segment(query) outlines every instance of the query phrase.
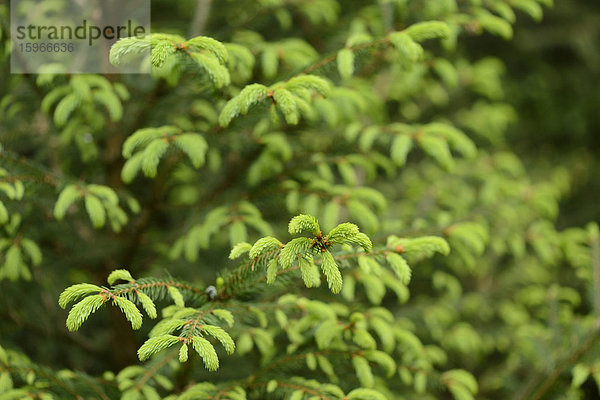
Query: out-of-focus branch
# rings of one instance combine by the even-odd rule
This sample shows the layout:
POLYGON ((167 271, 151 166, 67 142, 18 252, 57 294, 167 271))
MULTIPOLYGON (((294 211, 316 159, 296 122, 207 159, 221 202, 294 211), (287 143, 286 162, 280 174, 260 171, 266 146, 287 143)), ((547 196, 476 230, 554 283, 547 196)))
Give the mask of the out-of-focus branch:
POLYGON ((194 15, 190 26, 189 33, 189 37, 195 37, 200 35, 204 32, 210 11, 212 0, 197 0, 194 15))

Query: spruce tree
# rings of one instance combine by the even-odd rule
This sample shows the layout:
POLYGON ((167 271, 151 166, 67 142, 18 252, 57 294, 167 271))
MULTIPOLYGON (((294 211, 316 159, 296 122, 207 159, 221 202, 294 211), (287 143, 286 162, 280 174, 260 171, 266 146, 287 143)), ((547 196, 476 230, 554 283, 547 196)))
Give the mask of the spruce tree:
MULTIPOLYGON (((507 138, 519 115, 504 96, 502 59, 472 56, 468 46, 483 34, 511 40, 518 19, 541 19, 551 0, 436 0, 418 1, 266 0, 200 1, 196 2, 155 2, 159 28, 146 37, 121 39, 110 49, 110 63, 121 64, 150 48, 152 75, 9 75, 10 39, 0 34, 0 117, 3 123, 0 133, 0 399, 121 399, 125 400, 246 399, 580 399, 595 381, 600 387, 600 235, 597 223, 558 229, 559 203, 569 195, 572 173, 559 166, 535 175, 514 152, 507 138)), ((7 32, 8 6, 0 5, 0 33, 7 32)))

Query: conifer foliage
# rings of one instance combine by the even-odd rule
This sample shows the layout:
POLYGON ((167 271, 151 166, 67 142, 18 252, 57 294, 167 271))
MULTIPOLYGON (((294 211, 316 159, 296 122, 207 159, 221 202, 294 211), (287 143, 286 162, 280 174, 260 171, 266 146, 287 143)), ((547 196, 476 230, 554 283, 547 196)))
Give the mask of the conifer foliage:
MULTIPOLYGON (((159 15, 149 37, 120 39, 109 51, 112 64, 128 63, 151 48, 151 74, 123 76, 65 75, 12 76, 0 85, 0 116, 9 135, 0 136, 0 307, 0 399, 234 400, 269 399, 311 400, 316 399, 578 399, 593 380, 600 387, 598 368, 600 325, 600 234, 596 223, 561 230, 556 228, 560 200, 569 194, 570 172, 557 168, 533 177, 506 143, 505 134, 518 115, 503 99, 502 60, 466 57, 463 41, 484 34, 510 40, 517 19, 541 19, 549 0, 463 1, 222 0, 212 2, 204 34, 190 38, 159 15), (38 293, 26 300, 20 289, 38 293)), ((0 34, 0 61, 5 72, 10 51, 9 39, 0 34)), ((176 8, 174 3, 154 2, 163 7, 176 8)), ((2 19, 9 11, 0 6, 2 19)))

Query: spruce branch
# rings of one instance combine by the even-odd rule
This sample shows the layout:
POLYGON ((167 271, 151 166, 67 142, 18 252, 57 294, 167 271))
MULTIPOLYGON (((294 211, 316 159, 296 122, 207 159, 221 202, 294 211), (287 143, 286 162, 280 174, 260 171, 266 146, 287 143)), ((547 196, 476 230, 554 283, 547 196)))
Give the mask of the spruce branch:
POLYGON ((344 357, 357 355, 361 355, 365 352, 362 350, 336 350, 329 349, 325 350, 321 350, 304 353, 300 353, 289 355, 273 361, 263 367, 247 378, 247 382, 254 382, 260 377, 267 374, 271 370, 277 369, 284 365, 294 363, 300 360, 304 360, 311 355, 316 356, 330 356, 332 355, 344 357))
POLYGON ((448 33, 448 28, 443 22, 437 21, 428 21, 410 26, 402 31, 396 32, 392 32, 382 38, 364 42, 353 46, 347 46, 330 55, 325 57, 318 61, 304 68, 301 73, 304 74, 310 74, 337 60, 339 52, 343 50, 353 53, 357 53, 363 50, 372 49, 391 44, 397 45, 397 39, 398 35, 409 40, 413 40, 417 42, 432 38, 445 37, 448 33))
POLYGON ((551 370, 547 373, 541 373, 529 381, 519 398, 522 400, 530 399, 535 400, 539 400, 547 393, 566 369, 572 367, 582 356, 586 354, 591 348, 600 338, 600 319, 597 319, 592 329, 584 338, 580 345, 571 350, 567 355, 557 360, 551 370))
POLYGON ((166 365, 175 358, 178 352, 178 349, 173 349, 164 355, 159 361, 154 363, 150 368, 146 369, 145 373, 139 378, 135 385, 135 389, 139 390, 144 387, 146 383, 166 365))
POLYGON ((8 150, 0 147, 0 159, 4 168, 8 165, 12 165, 16 168, 22 168, 27 170, 31 173, 23 176, 15 175, 10 177, 11 181, 17 180, 22 180, 31 181, 53 187, 59 186, 59 185, 66 180, 43 166, 39 165, 28 159, 21 157, 19 157, 8 150))
POLYGON ((43 379, 48 381, 39 389, 41 394, 49 391, 57 394, 61 396, 70 395, 73 399, 80 400, 84 400, 86 394, 96 396, 103 400, 108 400, 112 397, 104 390, 103 386, 113 385, 114 383, 91 377, 81 372, 70 372, 68 380, 57 375, 55 371, 47 367, 41 366, 23 359, 17 359, 13 362, 0 366, 0 370, 17 373, 22 376, 29 376, 36 380, 41 377, 43 379))
MULTIPOLYGON (((386 246, 379 246, 367 253, 363 251, 344 251, 332 253, 334 261, 344 261, 366 257, 374 258, 381 257, 387 260, 398 278, 405 282, 410 280, 411 270, 404 258, 396 259, 405 252, 409 256, 417 259, 421 258, 430 257, 435 253, 447 254, 449 250, 448 245, 443 238, 435 236, 410 239, 402 239, 391 235, 386 246)), ((281 248, 277 245, 273 248, 267 247, 264 253, 255 252, 249 261, 243 263, 229 273, 223 276, 223 285, 218 294, 218 299, 224 301, 256 291, 261 284, 269 282, 269 273, 258 275, 255 271, 257 264, 266 264, 270 260, 280 257, 281 248)), ((301 269, 303 257, 296 257, 291 259, 290 265, 273 273, 275 278, 301 269)), ((316 265, 322 265, 322 260, 318 258, 310 261, 316 265)), ((262 248, 266 242, 262 239, 256 242, 262 248)), ((347 264, 339 264, 341 268, 349 268, 347 264)), ((337 236, 336 230, 331 231, 337 236)))

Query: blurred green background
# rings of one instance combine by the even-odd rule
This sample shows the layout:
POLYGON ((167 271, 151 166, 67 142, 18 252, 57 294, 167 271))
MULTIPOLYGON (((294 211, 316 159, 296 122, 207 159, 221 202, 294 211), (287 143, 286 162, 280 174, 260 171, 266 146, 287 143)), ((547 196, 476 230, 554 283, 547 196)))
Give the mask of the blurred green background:
POLYGON ((543 22, 537 23, 527 18, 520 18, 516 26, 514 41, 508 42, 489 36, 472 38, 478 45, 466 46, 469 50, 480 52, 482 56, 492 53, 502 59, 507 67, 505 82, 506 101, 513 105, 519 114, 519 122, 508 131, 509 146, 517 152, 533 171, 564 164, 575 177, 572 194, 561 207, 559 227, 581 225, 591 220, 596 221, 600 219, 600 86, 600 2, 583 0, 556 1, 553 8, 545 11, 543 22))

